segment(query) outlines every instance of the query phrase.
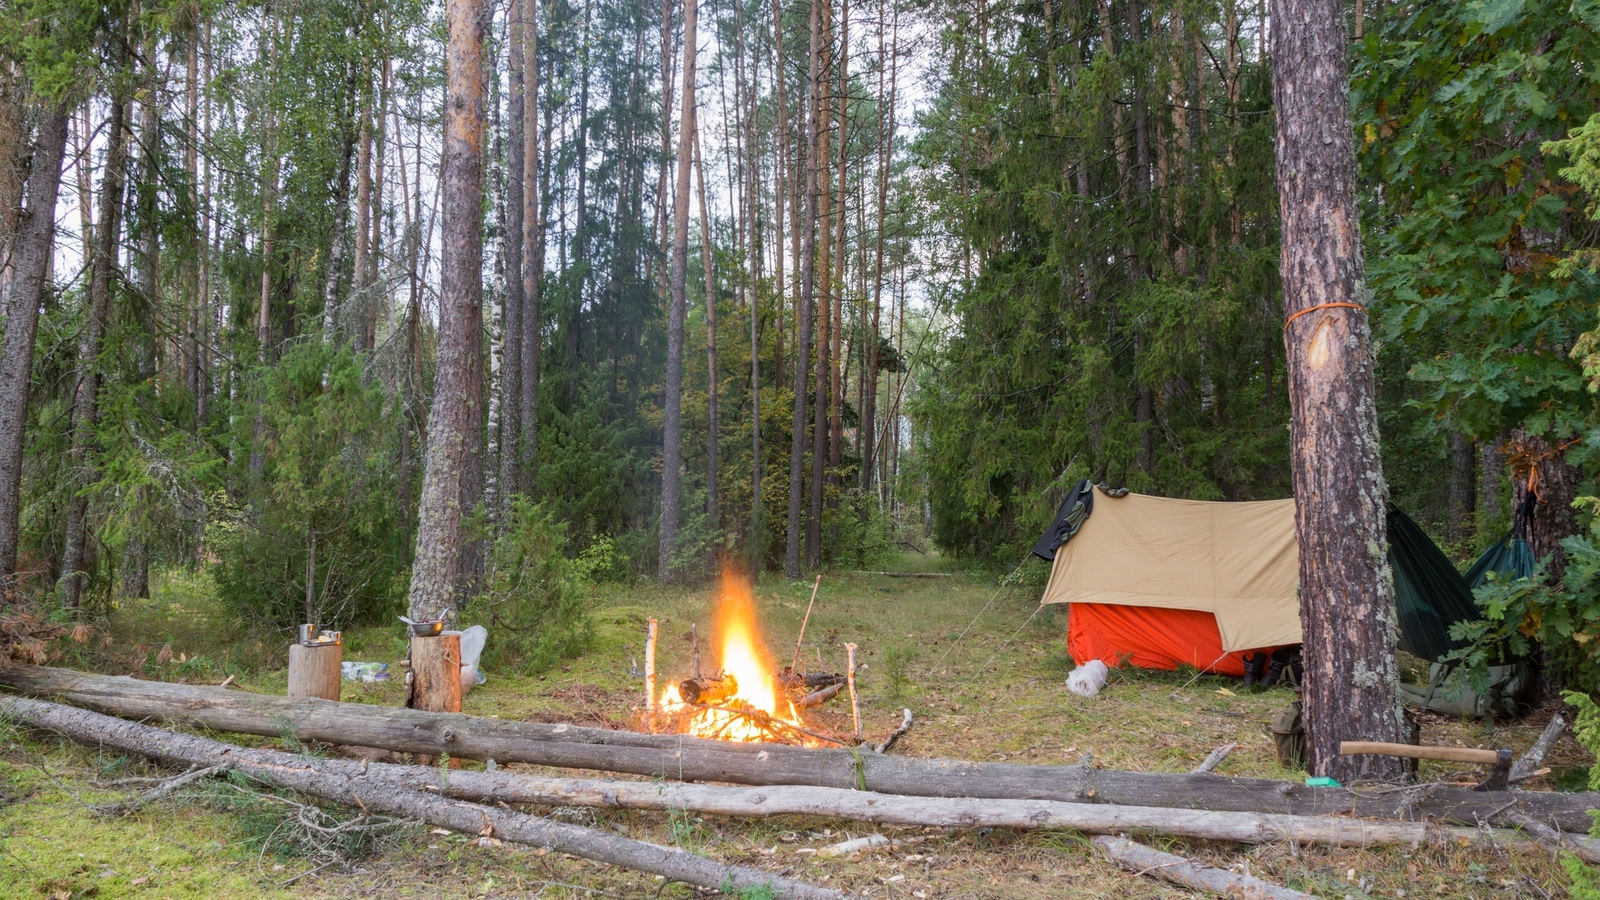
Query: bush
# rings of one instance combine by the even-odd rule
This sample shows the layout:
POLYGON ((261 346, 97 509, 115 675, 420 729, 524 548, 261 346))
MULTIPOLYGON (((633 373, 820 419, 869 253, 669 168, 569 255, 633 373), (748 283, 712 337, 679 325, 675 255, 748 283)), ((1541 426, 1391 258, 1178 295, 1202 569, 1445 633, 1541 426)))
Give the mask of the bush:
POLYGON ((262 378, 258 411, 259 433, 251 415, 240 415, 239 445, 248 447, 255 438, 262 461, 260 475, 250 480, 243 504, 219 502, 219 512, 208 529, 207 542, 221 560, 215 575, 220 600, 233 616, 254 627, 286 628, 303 621, 339 626, 380 621, 399 611, 404 585, 396 576, 404 567, 405 539, 399 524, 398 494, 391 465, 393 430, 385 420, 387 402, 380 387, 366 382, 355 354, 311 341, 293 348, 262 378))
POLYGON ((583 590, 597 574, 609 574, 618 566, 612 543, 605 538, 594 543, 575 560, 564 557, 565 529, 547 508, 519 499, 511 510, 503 532, 495 542, 486 589, 463 610, 462 625, 481 624, 488 628, 491 636, 485 651, 484 668, 536 673, 585 650, 593 639, 593 624, 583 601, 583 590))

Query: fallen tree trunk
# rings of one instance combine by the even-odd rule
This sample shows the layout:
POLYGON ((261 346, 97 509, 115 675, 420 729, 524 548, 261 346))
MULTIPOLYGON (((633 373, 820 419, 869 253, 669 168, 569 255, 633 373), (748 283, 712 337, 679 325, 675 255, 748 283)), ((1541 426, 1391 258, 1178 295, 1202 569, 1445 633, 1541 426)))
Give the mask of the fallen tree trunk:
MULTIPOLYGON (((1500 822, 1509 795, 1455 788, 1421 790, 1323 788, 1272 780, 1223 777, 1212 774, 1146 774, 1070 766, 1039 766, 926 759, 826 749, 716 741, 680 735, 662 735, 514 721, 309 699, 302 700, 32 666, 0 666, 0 686, 133 719, 156 718, 218 730, 277 737, 288 732, 300 740, 380 748, 395 751, 626 773, 679 781, 713 781, 760 785, 809 785, 913 796, 1036 799, 1086 803, 1304 815, 1337 815, 1432 820, 1465 825, 1500 822)), ((1586 793, 1519 792, 1515 799, 1527 816, 1575 834, 1592 827, 1587 810, 1600 807, 1600 796, 1586 793)))
POLYGON ((1093 839, 1094 845, 1116 862, 1134 873, 1166 880, 1195 890, 1243 900, 1315 900, 1311 895, 1248 876, 1234 873, 1145 846, 1121 837, 1100 836, 1093 839))
MULTIPOLYGON (((247 748, 134 723, 46 701, 2 697, 0 714, 15 722, 60 733, 81 741, 174 763, 206 766, 206 774, 225 768, 330 801, 414 819, 468 833, 537 845, 704 886, 720 886, 731 876, 740 886, 768 876, 759 870, 727 866, 689 854, 509 811, 508 803, 619 809, 678 810, 742 817, 809 815, 885 824, 954 827, 1069 828, 1092 834, 1144 831, 1180 837, 1254 843, 1288 840, 1337 846, 1412 845, 1491 841, 1519 842, 1516 832, 1401 822, 1040 801, 917 798, 841 789, 791 786, 747 787, 529 777, 501 771, 453 770, 443 774, 437 767, 315 759, 268 749, 247 748)), ((796 887, 794 897, 839 896, 835 893, 808 894, 796 887)), ((1567 837, 1581 851, 1587 847, 1567 837)))
POLYGON ((617 809, 672 810, 750 818, 802 815, 884 824, 965 828, 998 827, 1024 829, 1069 828, 1093 835, 1138 831, 1190 838, 1255 843, 1293 840, 1300 843, 1348 846, 1447 844, 1491 839, 1518 842, 1515 832, 1329 816, 1304 816, 1029 800, 914 797, 835 788, 795 786, 736 787, 694 784, 539 777, 506 772, 454 771, 442 780, 433 768, 404 767, 412 786, 445 796, 474 801, 617 809))
POLYGON ((134 723, 50 702, 3 696, 0 700, 0 714, 14 722, 59 733, 90 745, 113 748, 170 763, 230 769, 273 785, 346 806, 420 821, 462 833, 483 836, 550 849, 711 889, 768 887, 774 896, 804 900, 847 900, 842 892, 789 879, 749 867, 725 864, 691 853, 504 809, 433 795, 412 788, 420 773, 437 773, 437 769, 312 758, 268 749, 247 748, 134 723))

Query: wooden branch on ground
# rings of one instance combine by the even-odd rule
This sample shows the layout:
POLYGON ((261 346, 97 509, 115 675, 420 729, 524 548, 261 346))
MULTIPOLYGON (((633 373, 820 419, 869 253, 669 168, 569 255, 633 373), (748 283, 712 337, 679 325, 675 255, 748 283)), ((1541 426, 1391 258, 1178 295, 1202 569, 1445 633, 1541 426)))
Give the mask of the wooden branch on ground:
MULTIPOLYGON (((50 702, 11 697, 0 698, 0 713, 14 722, 53 731, 91 745, 114 748, 171 763, 223 767, 274 785, 345 806, 416 820, 466 834, 487 836, 531 846, 538 846, 711 889, 768 887, 774 896, 804 900, 845 900, 843 893, 742 866, 724 864, 699 855, 524 814, 430 794, 412 787, 421 772, 438 777, 438 769, 313 758, 266 749, 247 748, 121 720, 50 702)), ((450 772, 449 779, 464 773, 450 772)))
POLYGON ((156 787, 136 797, 113 803, 97 805, 90 808, 97 814, 109 817, 123 815, 150 803, 155 802, 196 781, 221 773, 223 769, 219 766, 193 768, 189 771, 164 780, 156 787))
POLYGON ((1193 773, 1210 773, 1237 747, 1237 743, 1228 743, 1228 744, 1215 748, 1199 765, 1192 770, 1193 773))
POLYGON ((887 753, 912 727, 914 719, 911 709, 903 707, 903 717, 901 725, 893 731, 881 742, 873 747, 874 752, 881 754, 887 753))
POLYGON ((855 574, 896 578, 945 578, 954 577, 952 573, 906 572, 872 571, 861 570, 855 574))
MULTIPOLYGON (((1303 815, 1350 815, 1432 820, 1465 825, 1497 822, 1509 796, 1445 786, 1420 797, 1413 791, 1311 787, 1293 782, 1199 774, 1147 774, 1079 767, 968 762, 716 740, 505 720, 311 699, 304 700, 31 666, 0 666, 0 686, 133 719, 156 718, 220 730, 276 737, 289 733, 300 740, 381 748, 396 751, 626 773, 677 781, 709 781, 762 785, 809 785, 913 796, 1042 799, 1089 804, 1116 804, 1303 815)), ((1586 811, 1600 806, 1600 796, 1590 793, 1518 792, 1514 799, 1525 814, 1571 833, 1584 833, 1593 825, 1586 811)))
POLYGON ((1529 750, 1513 765, 1510 774, 1510 781, 1519 781, 1527 778, 1540 767, 1545 756, 1564 732, 1568 724, 1562 712, 1558 711, 1529 750))
POLYGON ((1600 848, 1576 835, 1569 834, 1535 820, 1519 812, 1512 811, 1507 813, 1507 819, 1532 839, 1551 850, 1571 852, 1590 865, 1600 864, 1600 848))
POLYGON ((1097 836, 1091 842, 1109 857, 1123 867, 1138 874, 1162 879, 1195 890, 1243 900, 1314 900, 1313 896, 1246 875, 1237 874, 1180 856, 1160 851, 1121 837, 1097 836))

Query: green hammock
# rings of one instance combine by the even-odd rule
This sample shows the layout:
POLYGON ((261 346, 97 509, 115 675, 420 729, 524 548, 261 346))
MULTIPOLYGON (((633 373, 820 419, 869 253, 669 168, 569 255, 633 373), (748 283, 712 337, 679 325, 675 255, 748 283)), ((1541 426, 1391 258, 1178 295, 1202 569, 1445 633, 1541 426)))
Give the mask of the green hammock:
POLYGON ((1421 658, 1435 662, 1461 644, 1450 637, 1450 626, 1456 622, 1476 620, 1480 617, 1468 582, 1445 555, 1409 516, 1390 504, 1388 510, 1389 560, 1393 573, 1400 632, 1399 648, 1421 658))

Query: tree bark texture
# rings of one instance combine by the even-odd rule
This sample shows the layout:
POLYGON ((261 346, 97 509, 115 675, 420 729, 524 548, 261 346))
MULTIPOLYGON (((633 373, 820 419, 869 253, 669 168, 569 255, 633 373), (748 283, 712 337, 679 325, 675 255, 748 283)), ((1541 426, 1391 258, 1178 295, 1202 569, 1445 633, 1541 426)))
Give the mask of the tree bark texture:
POLYGON ((507 157, 504 208, 504 256, 506 269, 500 385, 500 441, 499 476, 503 509, 509 509, 512 497, 520 490, 521 435, 522 321, 525 293, 523 276, 526 146, 524 139, 525 116, 525 71, 524 2, 512 0, 508 12, 507 35, 508 45, 507 157))
POLYGON ((1245 875, 1241 875, 1148 847, 1125 838, 1101 835, 1091 842, 1111 859, 1130 871, 1175 883, 1199 892, 1211 893, 1240 900, 1313 900, 1312 895, 1286 888, 1245 875))
POLYGON ((434 636, 415 636, 411 639, 410 662, 406 707, 420 711, 457 713, 462 709, 460 635, 454 632, 434 636))
POLYGON ((535 493, 538 459, 538 424, 537 408, 543 321, 540 303, 540 283, 543 266, 543 232, 540 208, 538 101, 539 73, 537 47, 537 0, 522 0, 524 55, 524 118, 521 132, 523 143, 523 195, 521 271, 522 278, 523 309, 520 315, 521 337, 519 388, 521 392, 519 486, 529 497, 535 493))
POLYGON ((287 696, 291 698, 304 698, 311 697, 334 701, 339 701, 342 682, 341 669, 343 646, 337 643, 311 646, 294 643, 289 646, 287 696))
MULTIPOLYGON (((17 223, 14 245, 12 283, 4 295, 4 337, 0 349, 0 580, 15 574, 18 555, 22 459, 37 325, 52 253, 55 224, 54 212, 58 195, 71 110, 64 105, 51 107, 42 118, 35 136, 31 165, 26 184, 26 205, 17 223)), ((1 127, 20 127, 20 122, 1 127)))
POLYGON ((1519 428, 1512 431, 1505 448, 1512 482, 1512 510, 1521 510, 1530 493, 1536 497, 1526 536, 1535 559, 1546 562, 1546 570, 1552 583, 1559 583, 1564 578, 1566 555, 1559 541, 1578 532, 1576 516, 1572 504, 1577 494, 1580 470, 1564 461, 1565 446, 1554 447, 1545 439, 1519 428))
POLYGON ((809 373, 815 303, 815 244, 817 223, 819 147, 821 105, 820 19, 819 4, 813 3, 810 10, 809 79, 805 125, 807 136, 805 160, 805 195, 800 227, 800 286, 798 302, 799 333, 795 351, 794 410, 791 434, 788 519, 786 533, 785 576, 793 579, 801 574, 801 550, 803 473, 806 432, 807 392, 810 388, 809 373))
POLYGON ((687 267, 688 221, 691 181, 692 145, 696 124, 695 93, 696 63, 696 2, 685 2, 684 7, 681 125, 677 153, 668 319, 668 349, 665 381, 662 478, 659 529, 658 576, 672 578, 672 560, 676 550, 679 510, 681 412, 687 267))
POLYGON ((71 612, 77 610, 87 579, 87 498, 78 493, 89 482, 90 446, 98 413, 98 393, 100 382, 99 357, 109 316, 112 270, 117 267, 126 144, 125 126, 128 108, 122 97, 113 97, 107 135, 108 143, 96 224, 97 249, 90 263, 89 308, 78 348, 78 364, 72 416, 73 428, 70 488, 65 544, 58 590, 64 607, 71 612))
POLYGON ((481 377, 472 370, 479 362, 481 303, 481 172, 485 109, 483 58, 484 18, 481 0, 449 0, 446 6, 448 77, 441 183, 442 243, 439 332, 433 403, 428 415, 426 453, 409 606, 411 619, 438 620, 454 607, 460 566, 463 472, 471 462, 467 457, 476 443, 468 432, 479 427, 474 389, 481 386, 481 377))
POLYGON ((1397 780, 1405 777, 1405 761, 1383 756, 1340 757, 1337 744, 1344 740, 1403 741, 1402 716, 1398 700, 1397 625, 1392 579, 1386 556, 1385 486, 1381 473, 1371 337, 1365 308, 1368 298, 1356 205, 1352 125, 1349 111, 1347 42, 1339 0, 1272 0, 1270 7, 1277 169, 1282 227, 1281 269, 1286 319, 1285 337, 1291 405, 1291 444, 1306 675, 1304 695, 1309 772, 1350 783, 1358 779, 1397 780))
POLYGON ((773 896, 798 900, 845 900, 845 894, 748 867, 723 864, 695 854, 507 810, 429 795, 415 788, 413 779, 424 780, 431 767, 385 765, 337 759, 319 759, 268 749, 247 748, 125 721, 45 702, 15 698, 0 698, 0 710, 11 720, 59 733, 93 746, 110 747, 183 766, 222 767, 283 788, 362 810, 413 819, 469 835, 490 836, 530 846, 542 847, 711 889, 768 887, 773 896))
POLYGON ((1427 785, 1413 791, 1368 792, 1343 788, 1318 788, 1291 782, 1200 774, 1150 774, 1067 766, 1043 766, 914 758, 828 749, 728 742, 671 734, 658 735, 307 699, 301 700, 213 688, 83 673, 67 669, 0 665, 0 685, 30 696, 52 699, 127 718, 147 719, 269 737, 291 732, 297 739, 455 757, 627 773, 672 781, 828 787, 908 796, 1016 799, 1301 815, 1347 815, 1407 819, 1429 818, 1466 825, 1492 822, 1513 798, 1524 813, 1568 831, 1584 832, 1591 826, 1587 810, 1600 807, 1600 794, 1517 791, 1516 795, 1427 785))
POLYGON ((697 120, 694 139, 700 219, 702 234, 702 262, 705 292, 708 407, 706 488, 707 492, 707 514, 713 532, 720 532, 718 476, 719 450, 717 335, 715 284, 713 272, 712 237, 705 184, 704 162, 701 151, 697 120))

